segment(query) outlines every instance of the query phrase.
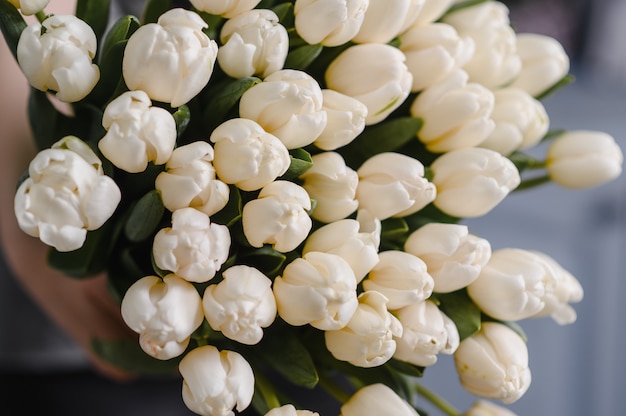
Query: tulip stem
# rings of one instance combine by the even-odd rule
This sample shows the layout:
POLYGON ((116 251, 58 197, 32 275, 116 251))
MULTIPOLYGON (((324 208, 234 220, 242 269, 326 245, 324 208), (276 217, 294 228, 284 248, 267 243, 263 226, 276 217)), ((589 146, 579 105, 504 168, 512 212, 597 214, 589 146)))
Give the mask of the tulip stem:
POLYGON ((414 386, 417 393, 424 398, 430 402, 449 416, 461 416, 461 413, 450 404, 442 398, 423 386, 415 382, 414 386))
POLYGON ((264 400, 269 409, 277 408, 281 406, 281 403, 271 383, 259 372, 255 372, 255 380, 256 384, 259 389, 264 400))
POLYGON ((534 178, 523 180, 520 184, 514 191, 519 191, 528 189, 545 184, 546 183, 550 182, 550 177, 546 175, 547 176, 542 176, 534 178))
POLYGON ((351 396, 334 380, 324 375, 320 374, 318 384, 326 391, 337 400, 341 403, 345 403, 349 400, 351 396))
POLYGON ((35 15, 37 19, 40 23, 44 23, 42 22, 49 16, 42 11, 40 11, 35 14, 35 15))

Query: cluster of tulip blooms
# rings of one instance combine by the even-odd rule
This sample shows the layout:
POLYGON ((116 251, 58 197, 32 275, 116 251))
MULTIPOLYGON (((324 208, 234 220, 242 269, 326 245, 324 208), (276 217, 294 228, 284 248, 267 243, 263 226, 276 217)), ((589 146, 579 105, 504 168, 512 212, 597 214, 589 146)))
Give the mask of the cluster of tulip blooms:
MULTIPOLYGON (((568 56, 555 38, 513 31, 505 4, 495 1, 411 0, 191 0, 187 8, 173 8, 169 1, 147 1, 141 19, 128 15, 108 24, 108 1, 79 0, 76 15, 46 15, 47 0, 0 0, 2 30, 32 88, 29 107, 34 135, 40 150, 15 194, 15 214, 22 230, 51 246, 50 265, 80 279, 106 270, 126 324, 139 334, 137 356, 115 340, 97 340, 93 345, 106 359, 134 372, 179 371, 183 380, 182 398, 189 409, 200 415, 232 415, 251 406, 266 416, 317 415, 298 406, 285 382, 296 390, 322 386, 337 399, 341 416, 417 415, 423 399, 419 379, 440 354, 453 354, 461 385, 481 400, 464 415, 513 414, 503 406, 521 398, 531 382, 527 348, 517 320, 548 316, 560 324, 574 323, 577 314, 570 304, 580 301, 584 292, 576 278, 545 253, 511 248, 493 249, 488 241, 471 233, 462 220, 487 214, 512 191, 551 181, 566 187, 585 188, 609 182, 622 172, 622 153, 612 137, 599 131, 553 131, 540 99, 570 81, 568 56), (523 152, 549 140, 544 161, 523 152), (34 14, 40 23, 27 25, 22 15, 34 14), (71 113, 63 112, 54 100, 70 104, 71 113)), ((447 415, 461 414, 445 406, 447 415)))

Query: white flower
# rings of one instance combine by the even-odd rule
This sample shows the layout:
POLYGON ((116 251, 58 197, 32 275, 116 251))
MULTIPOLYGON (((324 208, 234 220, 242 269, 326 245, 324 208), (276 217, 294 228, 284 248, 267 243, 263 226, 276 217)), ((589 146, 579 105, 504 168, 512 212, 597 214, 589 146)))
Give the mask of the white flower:
POLYGON ((356 99, 329 89, 322 90, 323 98, 323 108, 327 114, 327 123, 325 128, 320 135, 313 143, 317 147, 323 150, 334 150, 348 144, 363 132, 368 111, 367 107, 362 103, 356 99))
POLYGON ((241 343, 249 345, 257 344, 263 338, 263 328, 270 326, 274 321, 277 313, 276 304, 271 287, 272 281, 255 268, 243 265, 237 265, 227 269, 222 273, 224 278, 219 284, 207 286, 203 296, 203 304, 205 317, 213 329, 220 331, 227 337, 241 343))
POLYGON ((358 210, 356 219, 344 219, 323 226, 314 231, 307 239, 302 250, 303 254, 310 252, 323 252, 338 255, 348 262, 353 271, 357 281, 360 282, 365 276, 379 261, 378 250, 380 242, 381 221, 362 210, 358 210))
POLYGON ((262 188, 257 198, 245 204, 242 213, 242 221, 244 236, 253 247, 261 247, 265 244, 271 244, 275 250, 282 252, 289 252, 298 247, 307 237, 313 223, 307 212, 311 207, 311 200, 305 189, 292 182, 286 181, 275 181, 262 188))
POLYGON ((234 416, 233 408, 240 412, 250 405, 254 392, 254 374, 250 365, 239 353, 227 350, 219 351, 215 346, 205 345, 192 350, 185 355, 179 365, 179 370, 183 378, 182 396, 184 402, 188 408, 199 415, 210 416, 234 416))
POLYGON ((263 416, 319 416, 318 412, 314 412, 306 410, 297 410, 292 404, 288 404, 282 406, 278 408, 273 408, 263 416))
POLYGON ((471 408, 463 415, 466 416, 516 416, 516 414, 509 410, 503 407, 497 405, 491 402, 484 400, 479 400, 473 404, 471 408))
POLYGON ((531 383, 531 374, 528 365, 528 351, 525 343, 517 333, 503 324, 492 322, 482 322, 482 330, 461 342, 454 356, 457 371, 462 385, 469 392, 479 397, 500 400, 506 405, 514 402, 524 395, 531 383))
POLYGON ((276 71, 282 69, 288 52, 289 42, 287 31, 278 21, 278 17, 273 11, 265 9, 254 9, 240 14, 226 21, 221 30, 220 37, 222 45, 218 51, 217 59, 220 66, 225 73, 234 78, 242 78, 257 75, 263 78, 276 71))
POLYGON ((14 7, 20 10, 22 14, 28 16, 33 15, 41 11, 43 11, 48 4, 50 0, 8 0, 14 7))
POLYGON ((396 338, 396 351, 393 357, 419 366, 429 366, 435 364, 439 353, 448 354, 453 354, 459 346, 460 338, 458 331, 453 321, 447 316, 431 301, 425 300, 394 311, 403 326, 403 335, 396 338))
POLYGON ((470 234, 466 225, 441 223, 429 223, 412 232, 407 239, 404 247, 405 251, 418 257, 426 263, 428 272, 434 280, 434 291, 445 293, 455 291, 465 287, 477 278, 482 268, 488 261, 491 255, 491 244, 486 240, 470 234))
POLYGON ((368 385, 359 389, 348 401, 341 406, 341 412, 340 416, 379 416, 383 415, 404 416, 420 416, 411 405, 401 398, 389 387, 380 383, 368 385))
POLYGON ((288 149, 300 148, 312 143, 323 131, 327 122, 327 115, 323 108, 323 97, 321 88, 315 79, 305 72, 291 69, 284 69, 275 72, 265 78, 263 82, 255 85, 246 91, 241 98, 239 108, 240 117, 254 120, 268 132, 279 138, 288 149))
POLYGON ((191 4, 197 9, 204 12, 215 15, 219 15, 226 18, 231 18, 237 16, 237 15, 250 10, 254 8, 262 0, 190 0, 191 4))
POLYGON ((291 325, 298 326, 309 324, 314 327, 323 330, 334 330, 342 328, 349 322, 358 307, 358 303, 356 290, 357 282, 348 263, 337 255, 319 252, 308 252, 301 258, 297 258, 286 266, 282 275, 275 279, 273 288, 280 317, 291 325))
POLYGON ((165 171, 159 173, 155 181, 155 187, 161 194, 161 198, 165 207, 172 212, 185 207, 192 207, 210 216, 221 210, 227 204, 229 197, 229 188, 225 183, 216 178, 216 173, 212 163, 214 156, 213 148, 207 143, 203 141, 198 141, 176 148, 173 152, 165 167, 165 171))
POLYGON ((576 189, 587 188, 601 185, 618 177, 622 173, 623 153, 619 146, 609 134, 602 132, 580 130, 568 132, 556 138, 550 145, 547 152, 546 166, 550 179, 561 186, 576 189))
POLYGON ((360 30, 370 0, 296 0, 294 5, 295 23, 295 29, 300 37, 310 44, 321 44, 329 47, 341 45, 351 40, 360 30))
POLYGON ((162 279, 156 276, 146 276, 131 285, 122 299, 121 310, 122 317, 127 325, 134 331, 140 334, 139 342, 142 349, 151 356, 162 360, 166 360, 181 355, 188 346, 191 334, 200 326, 203 320, 201 297, 193 285, 185 280, 173 274, 169 274, 162 279))
POLYGON ((356 195, 360 208, 366 210, 381 220, 391 217, 401 217, 410 215, 420 210, 433 201, 436 196, 436 187, 424 177, 424 166, 417 159, 398 153, 387 152, 375 155, 368 159, 357 171, 359 179, 356 195))
POLYGON ((163 270, 168 270, 189 281, 199 283, 206 282, 212 279, 228 257, 231 242, 229 230, 226 226, 212 223, 207 215, 193 208, 183 208, 172 212, 172 226, 161 230, 155 235, 152 252, 156 265, 163 270))
POLYGON ((476 148, 467 148, 452 151, 439 156, 430 167, 434 174, 432 181, 437 186, 437 196, 434 201, 435 206, 450 215, 460 217, 476 217, 484 215, 491 210, 498 204, 514 189, 518 186, 521 180, 518 170, 510 160, 496 152, 488 149, 476 148))
POLYGON ((123 76, 127 86, 132 90, 144 90, 152 100, 169 103, 173 108, 185 104, 198 94, 207 84, 211 76, 218 51, 217 44, 201 31, 208 26, 197 13, 179 8, 167 11, 161 15, 157 22, 144 25, 132 34, 125 48, 122 66, 123 76))
POLYGON ((413 25, 424 25, 432 23, 440 19, 455 1, 456 0, 424 0, 422 7, 413 25))
POLYGON ((268 133, 254 121, 242 118, 236 118, 225 121, 212 132, 209 140, 214 143, 215 157, 213 161, 213 165, 220 180, 226 183, 232 184, 245 191, 251 191, 259 189, 269 184, 286 172, 290 165, 291 161, 288 150, 282 142, 272 134, 268 133))
POLYGON ((441 153, 461 148, 473 147, 484 141, 493 130, 494 122, 490 117, 492 113, 495 99, 493 93, 482 85, 472 82, 468 83, 468 74, 464 71, 459 69, 453 71, 445 78, 427 88, 419 94, 412 104, 410 110, 412 116, 423 120, 424 124, 417 134, 419 140, 424 143, 427 149, 432 152, 441 153))
POLYGON ((430 297, 433 291, 434 285, 433 279, 427 271, 427 266, 421 259, 414 255, 401 251, 392 250, 379 253, 379 261, 369 273, 368 277, 363 282, 363 288, 368 291, 378 291, 388 298, 387 308, 392 311, 424 300, 430 297))
POLYGON ((32 86, 41 91, 55 90, 57 99, 66 102, 74 102, 79 101, 87 96, 98 82, 100 76, 99 67, 91 62, 97 51, 97 39, 92 29, 87 23, 72 15, 53 15, 40 24, 33 24, 26 27, 21 33, 17 48, 17 59, 24 74, 32 86))
POLYGON ((147 167, 149 162, 159 165, 166 163, 170 157, 176 143, 177 132, 174 117, 167 111, 158 107, 153 107, 150 99, 144 91, 130 91, 122 94, 113 100, 106 106, 102 120, 102 125, 107 131, 106 135, 99 141, 98 146, 103 155, 117 167, 131 173, 143 172, 147 167))
POLYGON ((397 48, 384 44, 362 44, 349 47, 330 63, 325 73, 325 78, 328 88, 349 96, 358 100, 367 106, 368 113, 364 124, 369 125, 377 123, 385 119, 389 114, 403 103, 410 93, 412 82, 412 76, 407 67, 404 54, 397 48))
POLYGON ((315 208, 312 213, 312 217, 322 222, 329 223, 343 219, 358 209, 358 203, 356 199, 356 191, 358 183, 358 176, 356 172, 347 166, 341 155, 335 152, 324 152, 312 156, 313 166, 300 176, 303 181, 302 186, 316 203, 315 208))
POLYGON ((50 148, 39 152, 31 162, 28 169, 29 177, 20 184, 14 199, 14 210, 19 226, 26 234, 38 238, 47 245, 55 247, 59 251, 73 251, 83 246, 88 230, 95 230, 101 227, 114 213, 121 199, 121 193, 114 180, 104 174, 100 161, 92 150, 81 140, 73 136, 67 136, 56 143, 50 148))
POLYGON ((370 43, 386 44, 412 24, 420 11, 425 0, 370 0, 360 29, 353 39, 354 42, 363 44, 370 43))

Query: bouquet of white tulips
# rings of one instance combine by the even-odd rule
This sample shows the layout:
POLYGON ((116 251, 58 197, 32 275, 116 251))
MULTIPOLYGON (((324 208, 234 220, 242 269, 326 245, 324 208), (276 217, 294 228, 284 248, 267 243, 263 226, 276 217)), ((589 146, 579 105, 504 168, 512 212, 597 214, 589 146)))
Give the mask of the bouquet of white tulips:
POLYGON ((568 56, 555 38, 513 31, 505 4, 488 0, 193 0, 179 8, 167 0, 148 0, 140 18, 128 15, 110 23, 108 0, 79 0, 75 15, 47 15, 45 0, 0 0, 0 27, 32 88, 28 109, 38 152, 15 192, 15 214, 22 230, 50 246, 49 264, 76 279, 107 271, 113 296, 119 298, 123 319, 138 335, 138 342, 94 340, 94 350, 115 365, 138 374, 181 373, 183 402, 197 415, 231 415, 249 408, 267 416, 317 415, 316 409, 302 409, 297 400, 317 386, 326 390, 343 416, 417 415, 426 400, 431 400, 449 415, 510 414, 503 406, 522 398, 531 381, 527 347, 518 320, 549 316, 562 325, 576 321, 573 305, 584 293, 576 278, 545 253, 509 248, 497 250, 463 224, 464 219, 486 215, 511 192, 551 181, 566 187, 585 188, 611 181, 622 172, 622 153, 613 138, 603 132, 552 130, 541 99, 571 81, 568 56), (440 354, 454 355, 460 383, 479 399, 472 409, 457 411, 419 383, 440 354), (544 159, 529 154, 539 143, 548 143, 544 159), (35 15, 39 23, 27 24, 22 15, 35 15), (58 102, 68 103, 69 112, 61 112, 58 102))

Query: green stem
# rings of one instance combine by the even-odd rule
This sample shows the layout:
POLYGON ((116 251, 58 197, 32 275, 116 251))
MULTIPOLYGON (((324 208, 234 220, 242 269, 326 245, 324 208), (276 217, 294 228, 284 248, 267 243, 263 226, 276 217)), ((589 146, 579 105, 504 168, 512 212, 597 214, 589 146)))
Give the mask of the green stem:
POLYGON ((522 181, 520 184, 514 191, 520 191, 528 189, 545 184, 546 183, 550 182, 550 177, 546 175, 547 176, 542 176, 522 181))
POLYGON ((264 375, 259 372, 255 372, 255 381, 262 395, 265 402, 269 409, 277 408, 281 406, 281 403, 272 385, 272 383, 267 380, 264 375))
POLYGON ((40 11, 35 14, 35 15, 39 22, 41 23, 49 16, 42 11, 40 11))
POLYGON ((430 402, 449 416, 461 416, 460 412, 442 398, 423 386, 415 382, 414 386, 417 393, 424 398, 430 402))
POLYGON ((345 403, 349 400, 351 396, 334 380, 324 375, 320 374, 318 384, 327 392, 341 403, 345 403))

